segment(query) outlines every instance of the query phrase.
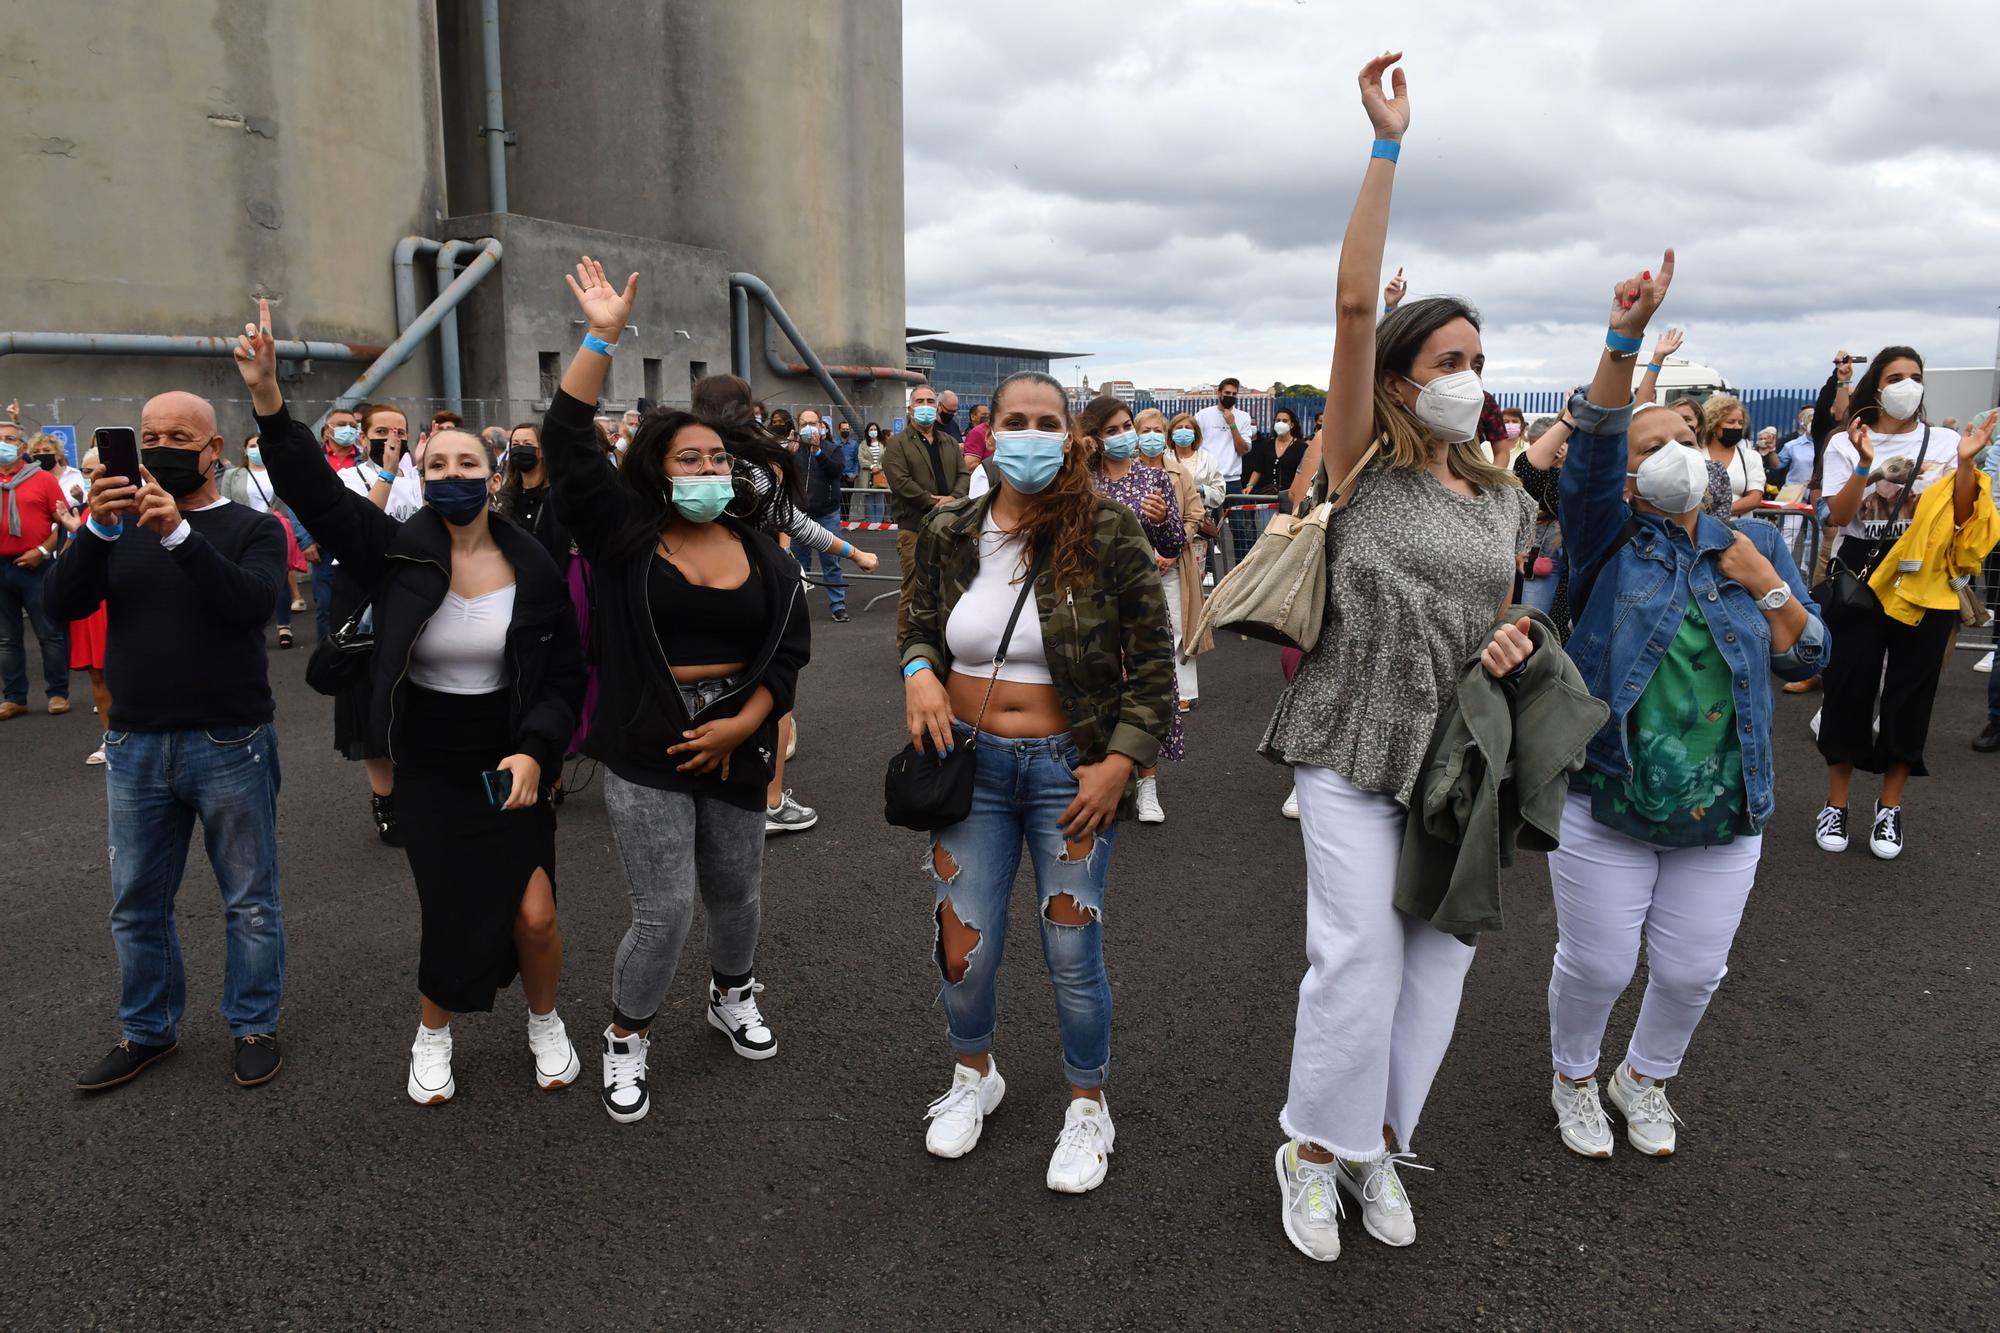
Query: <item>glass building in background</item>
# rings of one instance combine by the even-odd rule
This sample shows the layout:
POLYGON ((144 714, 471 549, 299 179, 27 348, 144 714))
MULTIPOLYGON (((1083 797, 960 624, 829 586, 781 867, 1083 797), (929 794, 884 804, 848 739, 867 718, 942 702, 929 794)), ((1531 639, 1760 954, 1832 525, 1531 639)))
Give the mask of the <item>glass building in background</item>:
POLYGON ((924 374, 939 393, 949 389, 960 397, 960 422, 968 422, 971 407, 988 403, 993 389, 1010 375, 1026 370, 1051 373, 1051 362, 1072 361, 1091 354, 1034 349, 954 341, 937 336, 942 331, 907 328, 907 368, 924 374))

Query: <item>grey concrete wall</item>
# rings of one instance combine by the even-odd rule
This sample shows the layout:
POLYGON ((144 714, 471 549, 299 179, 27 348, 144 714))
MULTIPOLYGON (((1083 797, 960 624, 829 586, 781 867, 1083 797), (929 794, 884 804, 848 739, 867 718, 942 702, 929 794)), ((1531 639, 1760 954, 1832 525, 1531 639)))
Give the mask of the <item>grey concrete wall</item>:
MULTIPOLYGON (((402 0, 340 0, 339 4, 246 3, 241 0, 149 0, 144 4, 43 0, 0 6, 1 209, 0 328, 34 331, 212 334, 233 332, 268 294, 280 336, 385 344, 395 336, 390 254, 401 235, 434 231, 445 206, 436 84, 436 34, 431 6, 402 0)), ((15 395, 39 419, 60 399, 62 418, 83 428, 136 421, 139 400, 166 387, 186 387, 226 401, 244 397, 229 361, 16 356, 0 359, 0 402, 15 395)), ((331 398, 364 367, 324 365, 288 391, 301 400, 331 398)), ((394 376, 384 393, 415 400, 433 392, 427 361, 394 376)), ((247 406, 229 406, 223 418, 233 437, 249 427, 247 406)))
MULTIPOLYGON (((588 227, 712 248, 771 284, 825 361, 901 366, 904 353, 901 4, 892 0, 567 0, 563 5, 508 4, 502 10, 505 121, 520 139, 508 152, 511 211, 588 227)), ((483 208, 486 188, 479 16, 478 0, 438 0, 447 170, 456 207, 483 208)), ((817 401, 825 396, 812 379, 772 380, 756 355, 756 384, 771 401, 817 401)), ((854 394, 880 418, 903 399, 899 386, 878 386, 854 394)))
POLYGON ((468 422, 505 425, 540 417, 546 406, 543 365, 566 366, 586 330, 564 279, 582 253, 598 258, 618 283, 634 270, 643 274, 632 321, 621 340, 603 402, 607 410, 622 410, 647 393, 647 360, 657 361, 658 398, 669 404, 688 402, 693 366, 704 365, 708 374, 728 369, 727 257, 718 251, 509 214, 460 216, 447 223, 445 236, 468 239, 494 235, 505 247, 502 262, 460 307, 460 336, 468 422))

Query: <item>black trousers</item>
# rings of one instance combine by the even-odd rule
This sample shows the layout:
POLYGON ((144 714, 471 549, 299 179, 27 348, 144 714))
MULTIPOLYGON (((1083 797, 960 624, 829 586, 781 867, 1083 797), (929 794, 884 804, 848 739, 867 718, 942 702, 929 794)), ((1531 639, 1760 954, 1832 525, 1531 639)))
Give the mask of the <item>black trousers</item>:
POLYGON ((1927 776, 1924 749, 1943 662, 1958 618, 1956 610, 1929 610, 1916 625, 1907 625, 1877 610, 1828 617, 1832 656, 1823 677, 1824 697, 1818 745, 1828 764, 1847 763, 1865 771, 1880 773, 1893 763, 1908 764, 1912 776, 1927 776), (1880 734, 1873 731, 1879 689, 1880 734))

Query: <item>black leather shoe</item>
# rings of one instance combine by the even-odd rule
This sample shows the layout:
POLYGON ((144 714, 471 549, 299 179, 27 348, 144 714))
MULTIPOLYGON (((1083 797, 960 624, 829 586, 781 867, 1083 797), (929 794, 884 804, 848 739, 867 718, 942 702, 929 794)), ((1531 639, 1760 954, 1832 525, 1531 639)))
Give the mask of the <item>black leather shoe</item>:
POLYGON ((836 610, 831 613, 831 619, 837 623, 847 623, 850 619, 849 614, 843 609, 836 610))
POLYGON ((1989 722, 1985 729, 1972 741, 1972 749, 1982 753, 2000 752, 2000 722, 1989 722))
POLYGON ((92 1092, 101 1091, 123 1084, 135 1078, 151 1064, 174 1053, 178 1048, 177 1042, 163 1045, 147 1045, 121 1039, 102 1060, 78 1076, 76 1083, 78 1089, 92 1092))
POLYGON ((283 1064, 279 1045, 274 1034, 254 1034, 235 1039, 233 1078, 238 1085, 252 1087, 266 1083, 276 1076, 283 1064))

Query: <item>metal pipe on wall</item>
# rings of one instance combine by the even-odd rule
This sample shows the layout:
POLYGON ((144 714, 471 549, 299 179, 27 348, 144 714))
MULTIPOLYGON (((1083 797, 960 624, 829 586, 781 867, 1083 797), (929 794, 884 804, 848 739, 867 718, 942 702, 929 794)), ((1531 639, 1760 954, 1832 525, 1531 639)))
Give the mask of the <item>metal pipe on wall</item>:
POLYGON ((864 430, 864 419, 850 403, 834 378, 836 373, 854 379, 883 379, 922 383, 927 382, 921 374, 893 367, 829 366, 820 360, 768 284, 750 273, 732 273, 729 280, 732 291, 732 353, 747 367, 749 357, 747 319, 747 308, 740 322, 735 317, 734 293, 740 291, 756 296, 766 313, 767 319, 776 323, 804 359, 802 363, 787 362, 778 356, 766 331, 765 348, 767 363, 774 374, 789 376, 811 373, 856 432, 864 430))
MULTIPOLYGON (((109 333, 0 332, 0 354, 202 357, 233 357, 235 336, 165 335, 109 333)), ((321 360, 337 362, 360 362, 378 358, 387 350, 378 345, 306 340, 279 340, 274 344, 280 360, 321 360)))
POLYGON ((489 211, 496 213, 509 212, 505 152, 508 134, 504 127, 501 56, 498 0, 482 0, 481 20, 485 91, 485 124, 480 128, 486 143, 489 182, 489 211))
POLYGON ((363 373, 336 401, 335 406, 350 407, 366 398, 401 365, 439 324, 500 262, 504 248, 498 238, 487 238, 481 252, 372 363, 363 373))
MULTIPOLYGON (((457 315, 455 308, 445 313, 439 325, 439 346, 442 370, 441 395, 450 411, 463 415, 462 369, 457 315)), ((438 291, 443 292, 452 282, 462 253, 477 249, 492 238, 477 241, 452 240, 440 243, 435 260, 438 291)))
POLYGON ((732 282, 729 288, 731 315, 731 368, 733 374, 748 381, 752 375, 750 347, 749 308, 749 294, 745 289, 732 282))
POLYGON ((434 257, 443 243, 429 238, 412 235, 402 238, 396 245, 393 259, 397 328, 399 332, 407 327, 418 316, 417 289, 414 264, 417 257, 434 257))

